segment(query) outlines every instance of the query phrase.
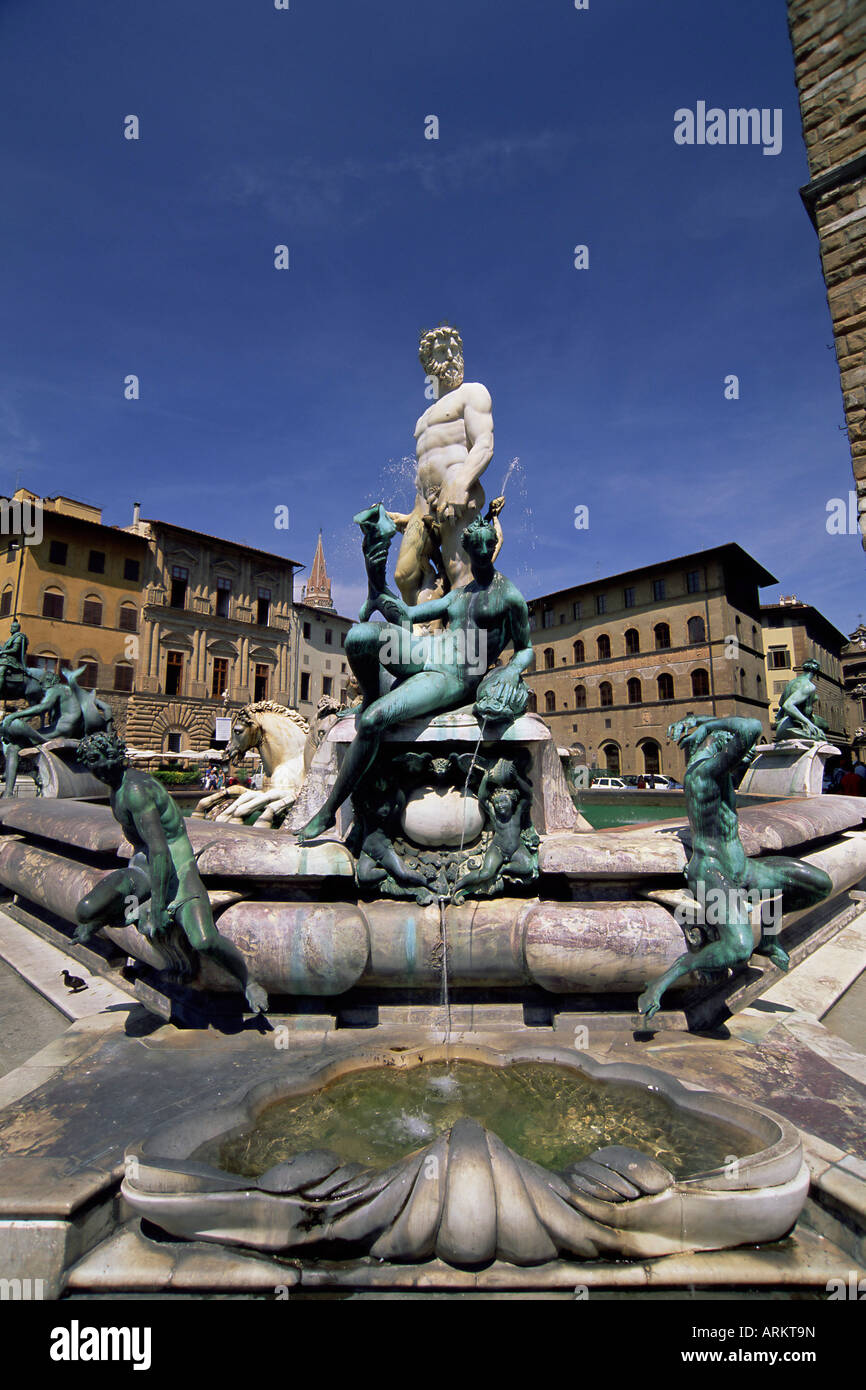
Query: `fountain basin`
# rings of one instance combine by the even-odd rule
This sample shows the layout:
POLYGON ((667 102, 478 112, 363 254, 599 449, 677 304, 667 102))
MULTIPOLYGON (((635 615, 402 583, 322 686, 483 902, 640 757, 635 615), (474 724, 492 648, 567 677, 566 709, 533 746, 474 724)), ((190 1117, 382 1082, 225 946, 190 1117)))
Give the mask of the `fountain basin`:
MULTIPOLYGON (((277 1082, 265 1083, 228 1105, 206 1108, 160 1127, 127 1151, 123 1193, 133 1209, 174 1236, 286 1252, 351 1258, 362 1252, 386 1260, 415 1262, 436 1258, 458 1267, 499 1259, 518 1265, 612 1256, 639 1259, 776 1240, 792 1229, 807 1195, 808 1178, 797 1130, 783 1119, 751 1104, 685 1088, 665 1074, 637 1065, 604 1065, 570 1049, 547 1047, 488 1048, 434 1045, 404 1050, 367 1049, 312 1067, 299 1063, 277 1082), (665 1161, 664 1144, 653 1146, 637 1125, 634 1144, 603 1140, 590 1154, 587 1125, 571 1148, 558 1132, 545 1153, 551 1168, 515 1148, 491 1127, 503 1120, 454 1112, 428 1142, 392 1160, 317 1146, 314 1130, 297 1127, 298 1150, 289 1138, 282 1154, 265 1146, 248 1166, 257 1171, 272 1156, 278 1160, 257 1173, 230 1172, 242 1166, 245 1138, 271 1123, 267 1112, 372 1072, 378 1086, 386 1070, 395 1080, 396 1114, 408 1071, 434 1065, 443 1076, 447 1059, 480 1068, 511 1071, 522 1083, 547 1068, 556 1069, 554 1092, 569 1072, 575 1096, 596 1094, 607 1105, 641 1094, 650 1111, 668 1110, 686 1146, 665 1161), (703 1156, 685 1142, 690 1131, 708 1143, 703 1156)), ((542 1096, 539 1121, 555 1096, 542 1096)), ((563 1130, 560 1114, 551 1118, 551 1129, 563 1130)), ((503 1132, 526 1150, 513 1128, 503 1132)), ((544 1135, 534 1149, 545 1158, 544 1135)))
POLYGON ((749 1154, 753 1136, 707 1116, 698 1127, 659 1090, 629 1083, 600 1081, 576 1067, 537 1061, 517 1061, 501 1067, 462 1058, 456 1061, 425 1061, 413 1066, 374 1066, 343 1073, 323 1087, 319 1085, 267 1105, 250 1128, 202 1146, 193 1158, 216 1165, 235 1175, 254 1178, 310 1149, 335 1151, 342 1161, 370 1167, 388 1166, 410 1155, 420 1144, 445 1134, 461 1119, 473 1119, 503 1140, 516 1153, 551 1171, 563 1170, 603 1146, 618 1144, 637 1148, 668 1168, 675 1177, 713 1168, 749 1154))

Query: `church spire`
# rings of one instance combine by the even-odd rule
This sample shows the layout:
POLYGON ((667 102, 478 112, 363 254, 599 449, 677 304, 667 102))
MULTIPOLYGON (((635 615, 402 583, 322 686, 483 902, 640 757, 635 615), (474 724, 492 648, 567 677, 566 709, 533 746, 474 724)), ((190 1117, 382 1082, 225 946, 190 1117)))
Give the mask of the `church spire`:
POLYGON ((333 604, 331 594, 331 582, 327 574, 322 541, 322 533, 320 529, 315 553, 309 580, 306 586, 303 600, 307 605, 333 611, 333 604))

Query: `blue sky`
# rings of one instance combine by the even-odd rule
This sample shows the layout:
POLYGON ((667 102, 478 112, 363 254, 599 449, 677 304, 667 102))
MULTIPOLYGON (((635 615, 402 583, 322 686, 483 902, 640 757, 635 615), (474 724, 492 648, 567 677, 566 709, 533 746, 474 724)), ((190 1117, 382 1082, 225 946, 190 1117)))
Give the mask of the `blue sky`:
POLYGON ((501 566, 529 596, 734 539, 780 578, 765 599, 793 592, 849 631, 865 608, 859 537, 826 533, 827 501, 854 488, 817 239, 797 194, 807 178, 784 1, 594 0, 581 12, 568 0, 293 0, 287 13, 268 0, 0 1, 1 275, 5 313, 0 345, 0 487, 76 495, 103 505, 107 522, 127 523, 132 509, 278 551, 310 565, 320 525, 339 609, 354 616, 364 588, 354 512, 372 500, 409 508, 414 423, 425 404, 416 335, 446 317, 464 333, 468 378, 484 381, 493 395, 497 449, 485 485, 495 496, 511 458, 521 459, 509 483, 501 566), (773 158, 754 146, 684 147, 674 144, 674 111, 698 103, 783 109, 783 151, 773 158), (123 378, 138 374, 142 398, 124 401, 123 378), (290 270, 274 270, 275 244, 290 246, 290 270), (140 117, 140 140, 123 139, 125 115, 140 117), (589 245, 589 270, 574 270, 573 247, 589 245), (290 506, 290 530, 274 530, 274 509, 290 506), (590 506, 589 530, 574 529, 574 507, 590 506), (440 139, 424 140, 425 116, 439 116, 440 139), (739 376, 740 400, 723 398, 727 374, 739 376))

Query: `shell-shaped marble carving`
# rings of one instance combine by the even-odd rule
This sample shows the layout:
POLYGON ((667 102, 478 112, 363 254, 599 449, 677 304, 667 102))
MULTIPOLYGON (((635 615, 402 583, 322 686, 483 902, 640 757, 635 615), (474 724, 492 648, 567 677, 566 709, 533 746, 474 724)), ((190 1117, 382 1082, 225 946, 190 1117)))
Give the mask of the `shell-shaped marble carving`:
POLYGON ((319 1242, 340 1243, 384 1260, 417 1262, 436 1257, 454 1266, 477 1266, 497 1259, 520 1265, 543 1263, 562 1255, 583 1260, 605 1255, 647 1258, 685 1250, 715 1248, 779 1238, 791 1227, 805 1198, 807 1175, 801 1170, 793 1180, 772 1188, 733 1192, 692 1190, 646 1154, 621 1146, 608 1147, 556 1174, 518 1155, 473 1119, 463 1118, 431 1144, 382 1171, 346 1163, 327 1150, 307 1151, 269 1170, 255 1183, 197 1163, 143 1159, 129 1165, 122 1191, 134 1209, 174 1235, 256 1247, 272 1251, 296 1251, 319 1242))

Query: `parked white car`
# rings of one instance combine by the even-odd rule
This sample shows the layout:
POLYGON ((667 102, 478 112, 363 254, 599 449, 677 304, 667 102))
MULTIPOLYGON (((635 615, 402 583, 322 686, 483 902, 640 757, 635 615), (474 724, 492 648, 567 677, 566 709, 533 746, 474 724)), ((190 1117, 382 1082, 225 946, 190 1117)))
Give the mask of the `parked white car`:
POLYGON ((592 789, 609 790, 629 790, 628 786, 621 778, 615 777, 604 777, 595 779, 592 783, 592 789))

